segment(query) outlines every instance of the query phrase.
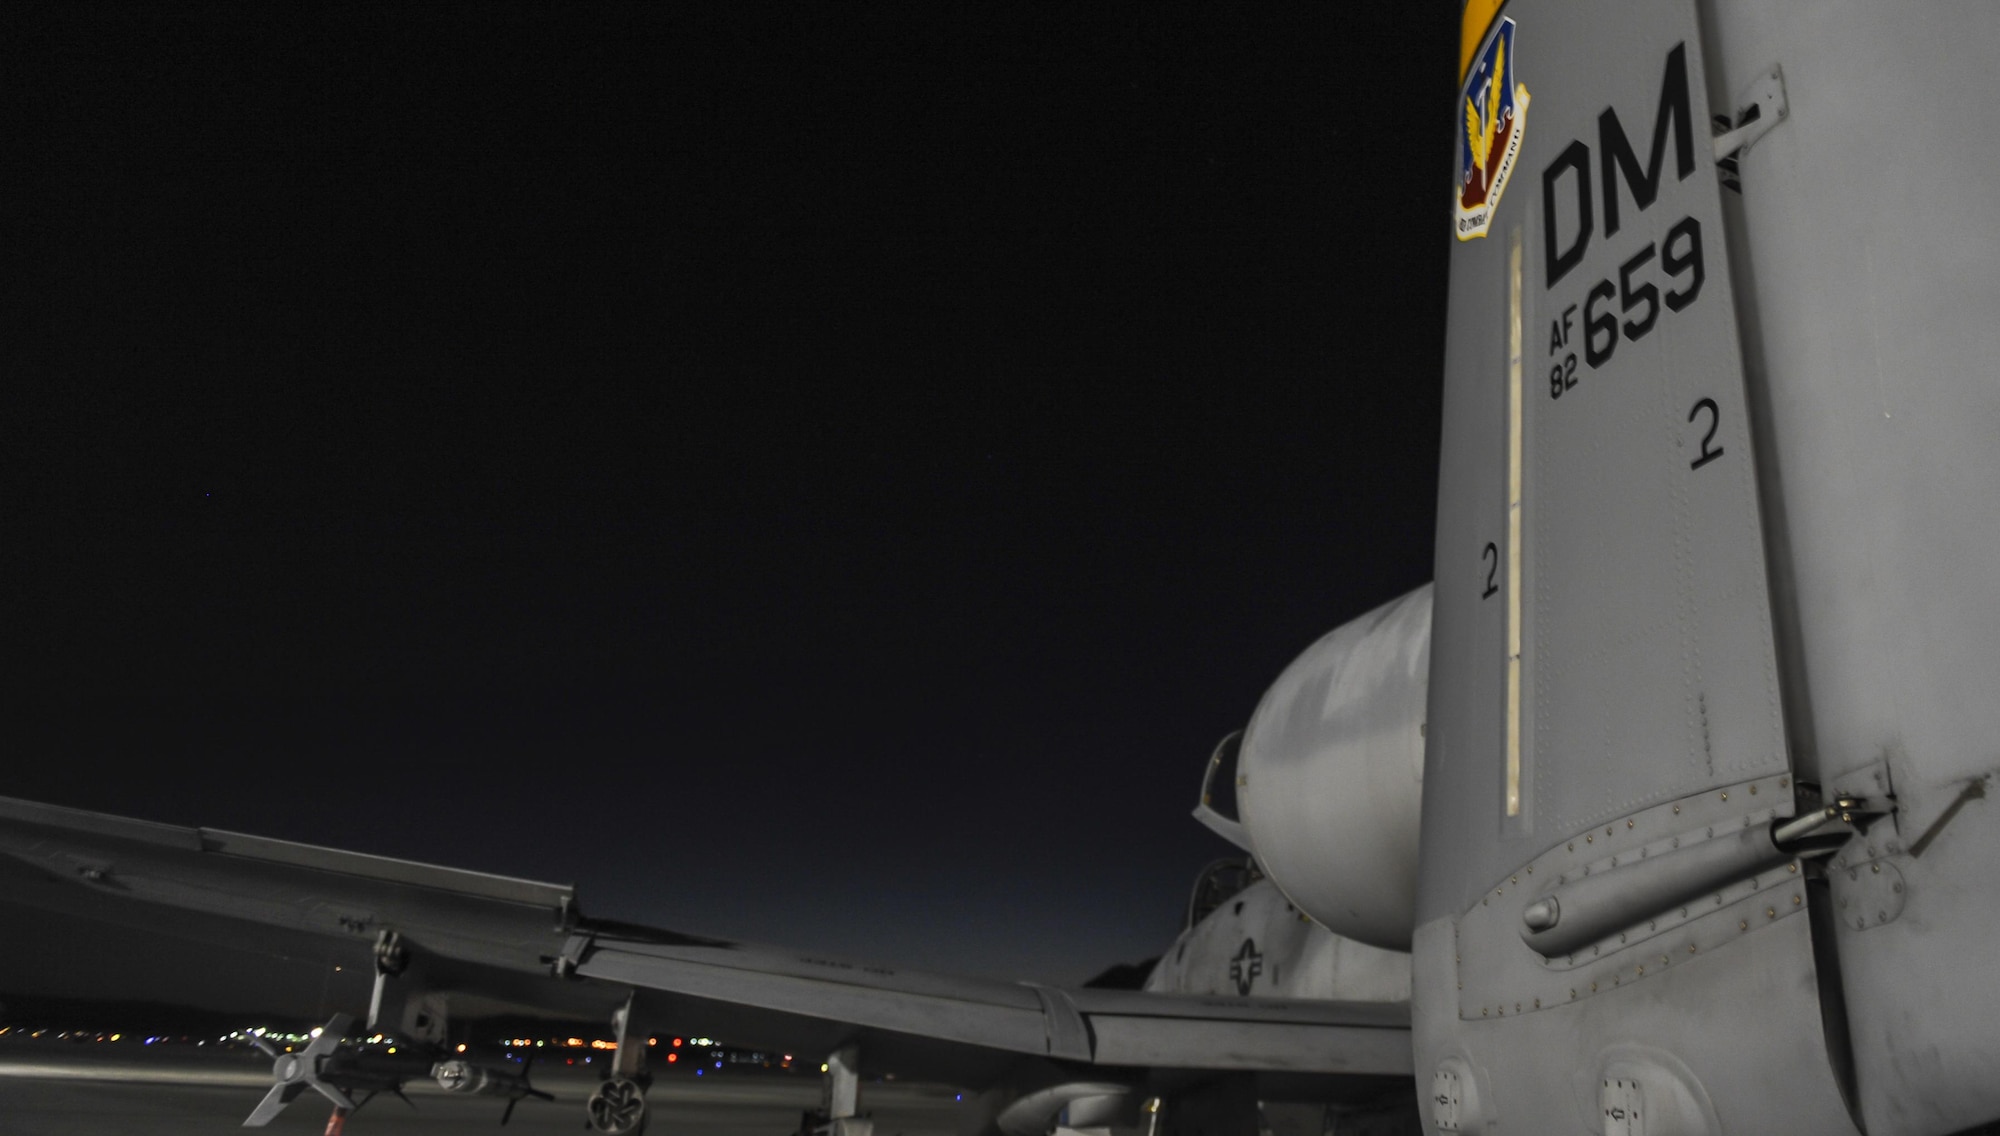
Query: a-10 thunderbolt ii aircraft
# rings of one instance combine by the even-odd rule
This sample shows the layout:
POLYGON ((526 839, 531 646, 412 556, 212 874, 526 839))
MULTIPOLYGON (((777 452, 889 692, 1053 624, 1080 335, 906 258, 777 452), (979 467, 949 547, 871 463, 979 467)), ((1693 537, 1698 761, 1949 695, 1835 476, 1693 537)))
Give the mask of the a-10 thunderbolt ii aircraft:
MULTIPOLYGON (((1945 1136, 2000 1121, 2000 814, 2000 453, 2000 144, 1988 97, 2000 59, 2000 9, 1961 3, 1471 0, 1464 5, 1460 91, 1438 124, 1457 152, 1439 237, 1452 243, 1435 583, 1323 638, 1276 682, 1240 739, 1212 759, 1201 815, 1252 853, 1260 879, 1232 895, 1211 879, 1204 914, 1166 954, 1143 991, 1064 989, 917 975, 588 919, 569 889, 16 802, 0 805, 0 879, 9 900, 341 963, 369 980, 349 995, 384 1030, 435 1040, 447 1018, 506 1008, 616 1020, 627 1038, 655 1019, 702 1020, 727 1037, 828 1056, 832 1129, 863 1130, 856 1078, 878 1067, 984 1089, 978 1124, 1014 1135, 1144 1120, 1166 1131, 1250 1131, 1256 1099, 1340 1101, 1319 1122, 1330 1131, 1945 1136)), ((589 1116, 600 1132, 642 1124, 643 1046, 625 1045, 589 1116)), ((286 1055, 260 1118, 309 1086, 345 1101, 343 1046, 286 1055)), ((444 1067, 447 1083, 519 1096, 509 1070, 444 1067)))

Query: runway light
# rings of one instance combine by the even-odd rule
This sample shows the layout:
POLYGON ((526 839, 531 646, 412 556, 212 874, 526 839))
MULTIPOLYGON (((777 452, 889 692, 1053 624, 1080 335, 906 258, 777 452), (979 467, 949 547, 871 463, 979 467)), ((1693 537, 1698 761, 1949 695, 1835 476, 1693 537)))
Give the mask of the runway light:
POLYGON ((703 1075, 705 1071, 697 1068, 696 1075, 699 1076, 703 1075))
POLYGON ((648 1047, 655 1047, 658 1043, 658 1039, 655 1037, 648 1039, 647 1043, 648 1047))
POLYGON ((466 1051, 467 1047, 465 1043, 461 1043, 456 1046, 456 1052, 463 1053, 466 1051))
POLYGON ((677 1062, 678 1054, 673 1053, 669 1053, 666 1059, 669 1064, 677 1062))
POLYGON ((394 1055, 397 1051, 397 1047, 392 1046, 387 1049, 387 1053, 394 1055))
POLYGON ((114 1042, 119 1041, 123 1034, 114 1033, 110 1036, 110 1040, 114 1042))
POLYGON ((671 1042, 671 1045, 676 1048, 680 1047, 683 1043, 683 1039, 679 1037, 674 1037, 671 1042))
POLYGON ((311 1038, 318 1039, 321 1035, 323 1031, 323 1027, 315 1027, 310 1032, 311 1038))
POLYGON ((820 1067, 820 1072, 824 1073, 828 1072, 830 1066, 826 1063, 822 1063, 820 1067))
POLYGON ((582 1039, 573 1037, 567 1039, 567 1046, 574 1048, 582 1047, 584 1043, 582 1039))

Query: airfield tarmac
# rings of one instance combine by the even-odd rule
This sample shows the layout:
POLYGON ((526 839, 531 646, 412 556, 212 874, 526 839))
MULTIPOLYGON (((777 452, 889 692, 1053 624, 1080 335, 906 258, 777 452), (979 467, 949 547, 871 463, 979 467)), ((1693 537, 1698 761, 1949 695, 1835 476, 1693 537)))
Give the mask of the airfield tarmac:
MULTIPOLYGON (((175 1050, 33 1042, 0 1045, 0 1136, 199 1136, 242 1132, 242 1122, 270 1085, 269 1063, 253 1053, 175 1050)), ((577 1133, 583 1130, 584 1102, 596 1075, 579 1067, 538 1070, 535 1085, 557 1096, 556 1102, 523 1100, 505 1129, 498 1128, 503 1100, 447 1094, 430 1081, 413 1082, 407 1092, 416 1110, 393 1098, 380 1096, 348 1121, 348 1135, 456 1136, 463 1133, 577 1133)), ((683 1075, 661 1077, 650 1090, 648 1136, 781 1136, 798 1131, 801 1110, 819 1106, 820 1086, 817 1077, 744 1074, 697 1079, 683 1075)), ((873 1114, 877 1136, 953 1136, 961 1105, 949 1088, 904 1083, 873 1083, 863 1086, 863 1111, 873 1114)), ((325 1101, 310 1091, 292 1104, 264 1131, 289 1134, 322 1133, 330 1110, 325 1101)))

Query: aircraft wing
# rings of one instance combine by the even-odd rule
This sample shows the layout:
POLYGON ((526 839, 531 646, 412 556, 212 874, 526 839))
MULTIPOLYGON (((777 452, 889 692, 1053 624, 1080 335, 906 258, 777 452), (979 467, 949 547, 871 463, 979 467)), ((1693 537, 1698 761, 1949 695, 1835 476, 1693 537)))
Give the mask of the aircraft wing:
MULTIPOLYGON (((318 1008, 369 1013, 387 1033, 414 1029, 426 1012, 458 1018, 504 1014, 605 1022, 635 994, 643 1021, 754 1045, 821 1055, 856 1042, 873 1068, 974 1086, 1026 1058, 1123 1069, 1241 1070, 1315 1074, 1411 1074, 1408 1005, 1215 997, 1057 987, 906 971, 584 917, 571 888, 207 829, 178 827, 0 797, 0 902, 132 928, 161 937, 278 955, 327 970, 318 1008)), ((271 1011, 315 1012, 296 1003, 271 1011)))
POLYGON ((1331 1073, 1410 1074, 1407 1005, 1290 999, 1236 998, 1050 986, 914 972, 850 963, 770 947, 647 939, 643 936, 587 928, 571 938, 563 950, 579 974, 641 989, 811 1020, 846 1023, 874 1033, 1105 1066, 1331 1073))

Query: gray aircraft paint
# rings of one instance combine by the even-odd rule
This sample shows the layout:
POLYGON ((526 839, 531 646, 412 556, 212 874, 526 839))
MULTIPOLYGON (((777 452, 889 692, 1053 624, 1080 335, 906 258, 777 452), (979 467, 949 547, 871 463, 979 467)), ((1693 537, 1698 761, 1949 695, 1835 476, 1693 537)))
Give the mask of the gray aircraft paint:
POLYGON ((1385 949, 1408 952, 1420 833, 1426 694, 1430 663, 1432 586, 1425 585, 1359 616, 1318 639, 1281 673, 1260 701, 1243 735, 1236 793, 1243 831, 1262 868, 1297 907, 1335 933, 1385 949))
POLYGON ((1598 197, 1598 112, 1615 106, 1641 152, 1650 138, 1668 53, 1684 43, 1694 91, 1701 79, 1691 4, 1646 6, 1648 28, 1628 12, 1587 18, 1554 4, 1545 19, 1526 1, 1507 7, 1520 26, 1515 74, 1535 93, 1521 165, 1488 238, 1456 244, 1452 276, 1432 682, 1431 776, 1450 768, 1454 792, 1429 795, 1427 812, 1456 838, 1436 852, 1467 867, 1426 875, 1418 904, 1428 913, 1464 911, 1528 860, 1564 839, 1653 803, 1786 770, 1749 439, 1715 176, 1706 152, 1705 99, 1693 97, 1696 163, 1690 177, 1675 179, 1670 145, 1656 202, 1642 212, 1624 203, 1621 231, 1607 239, 1601 199, 1587 256, 1551 289, 1544 286, 1541 172, 1575 139, 1590 145, 1593 199, 1598 197), (1586 292, 1599 280, 1617 281, 1621 263, 1689 216, 1700 223, 1708 272, 1696 300, 1679 313, 1661 309, 1649 336, 1619 343, 1612 358, 1553 400, 1545 377, 1573 348, 1549 352, 1550 331, 1576 306, 1571 343, 1581 357, 1586 292), (1508 241, 1518 232, 1523 255, 1525 538, 1523 545, 1523 811, 1508 819, 1492 753, 1504 746, 1505 588, 1487 594, 1484 545, 1507 540, 1508 241), (1688 411, 1703 398, 1719 404, 1722 459, 1691 471, 1708 415, 1690 424, 1688 411), (1635 45, 1612 56, 1589 47, 1614 35, 1635 45), (1476 761, 1471 775, 1441 762, 1476 761))
POLYGON ((1865 4, 1704 5, 1714 90, 1740 90, 1774 64, 1781 65, 1791 113, 1742 159, 1742 192, 1729 217, 1757 426, 1793 744, 1800 774, 1846 789, 1872 780, 1850 774, 1882 762, 1898 807, 1830 871, 1837 954, 1855 1061, 1858 1110, 1872 1136, 1954 1132, 2000 1115, 2000 988, 1992 968, 2000 959, 2000 800, 1968 800, 1914 857, 1909 851, 1974 783, 1987 790, 2000 759, 2000 343, 2000 226, 1992 212, 2000 156, 1989 91, 2000 52, 2000 9, 1963 1, 1909 7, 1865 4))
POLYGON ((1459 1084, 1464 1129, 1539 1133, 1600 1130, 1603 1083, 1632 1076, 1656 1102, 1686 1097, 1682 1131, 1838 1132, 1850 1126, 1823 1043, 1816 973, 1801 888, 1769 895, 1783 881, 1757 880, 1674 923, 1591 946, 1581 958, 1544 959, 1522 940, 1522 910, 1561 880, 1635 859, 1660 841, 1693 844, 1792 812, 1748 415, 1696 12, 1691 2, 1608 7, 1520 0, 1504 9, 1517 26, 1509 79, 1532 94, 1517 167, 1485 238, 1454 243, 1450 299, 1422 869, 1417 903, 1415 1029, 1420 1086, 1459 1084), (1506 780, 1508 579, 1489 587, 1489 566, 1509 564, 1510 330, 1518 295, 1521 447, 1519 813, 1508 816, 1506 780), (1643 173, 1657 152, 1653 201, 1644 206, 1606 144, 1608 108, 1643 173), (1686 104, 1658 115, 1682 73, 1686 104), (1718 1036, 1756 1047, 1755 1064, 1718 1036))
POLYGON ((1160 959, 1144 988, 1167 993, 1337 1000, 1347 1002, 1407 1003, 1410 993, 1410 956, 1407 952, 1386 950, 1335 934, 1299 913, 1268 878, 1253 883, 1182 934, 1160 959))
POLYGON ((2000 942, 2000 829, 1980 793, 1999 761, 2000 523, 1996 523, 2000 266, 1984 199, 2000 164, 1981 91, 2000 49, 2000 20, 1989 6, 1729 5, 1716 2, 1604 6, 1514 0, 1517 80, 1533 94, 1522 153, 1487 237, 1454 246, 1414 1015, 1419 1093, 1440 1128, 1500 1132, 1834 1132, 1854 1130, 1848 1103, 1872 1135, 1950 1133, 2000 1117, 2000 987, 1988 974, 2000 942), (1828 865, 1826 888, 1811 865, 1776 865, 1569 956, 1544 959, 1524 943, 1523 910, 1559 885, 1758 827, 1792 811, 1797 776, 1894 807, 1828 865), (1506 542, 1510 251, 1522 248, 1522 812, 1505 815, 1505 592, 1483 599, 1482 545, 1506 542), (1621 310, 1620 267, 1665 292, 1664 242, 1685 217, 1700 225, 1706 275, 1697 301, 1658 317, 1556 393, 1548 375, 1582 334, 1588 289, 1608 280, 1614 318, 1644 324, 1647 305, 1621 310), (1680 179, 1670 131, 1654 203, 1639 211, 1620 174, 1619 232, 1607 235, 1602 111, 1613 109, 1644 173, 1668 57, 1684 44, 1695 169, 1680 179), (1781 82, 1788 113, 1740 157, 1741 195, 1720 193, 1706 123, 1781 82), (1595 233, 1574 268, 1549 270, 1578 228, 1578 167, 1589 172, 1595 233), (1573 141, 1589 148, 1586 161, 1559 164, 1573 141), (1574 303, 1570 341, 1552 330, 1574 303))

